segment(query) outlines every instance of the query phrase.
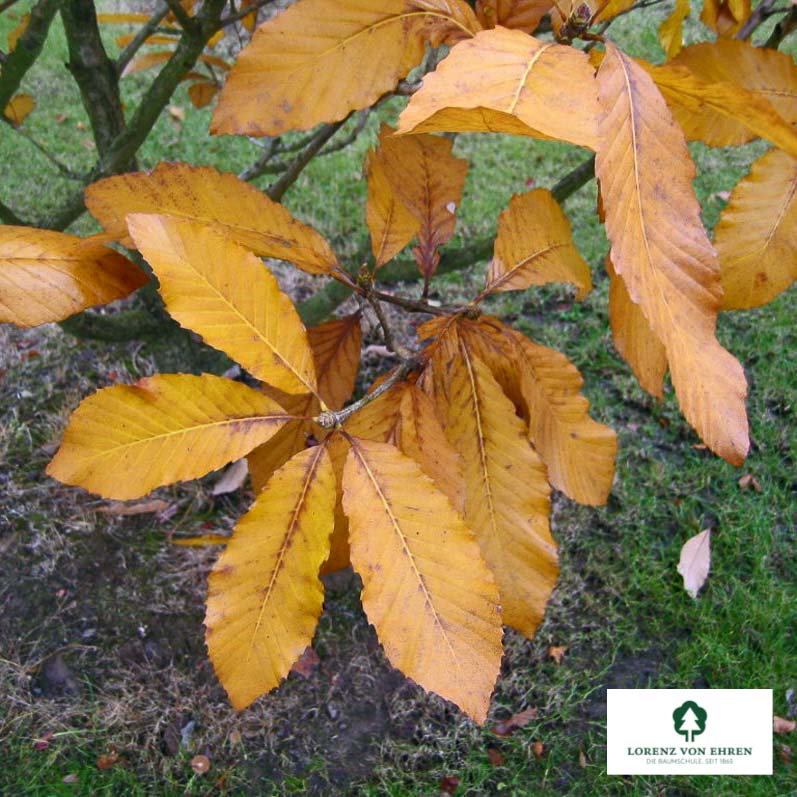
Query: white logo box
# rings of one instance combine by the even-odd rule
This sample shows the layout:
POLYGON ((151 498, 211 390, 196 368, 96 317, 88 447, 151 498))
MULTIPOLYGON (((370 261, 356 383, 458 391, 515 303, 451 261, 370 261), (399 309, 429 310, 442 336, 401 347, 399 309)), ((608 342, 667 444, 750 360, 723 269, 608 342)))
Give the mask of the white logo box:
POLYGON ((773 710, 772 689, 607 689, 607 775, 653 774, 676 775, 771 775, 773 763, 773 710), (673 716, 678 709, 680 719, 673 716))

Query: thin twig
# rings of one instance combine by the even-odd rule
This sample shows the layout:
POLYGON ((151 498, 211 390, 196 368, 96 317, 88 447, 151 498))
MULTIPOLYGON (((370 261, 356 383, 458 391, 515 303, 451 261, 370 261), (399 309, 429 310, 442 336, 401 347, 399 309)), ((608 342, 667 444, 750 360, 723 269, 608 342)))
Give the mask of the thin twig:
POLYGON ((384 311, 380 302, 373 294, 369 293, 366 297, 378 320, 383 333, 384 342, 388 349, 399 357, 403 357, 403 352, 400 351, 384 311))
POLYGON ((788 14, 776 24, 764 45, 764 47, 771 49, 778 49, 783 40, 797 29, 797 7, 792 7, 788 14))
POLYGON ((169 12, 169 7, 165 4, 162 8, 155 12, 153 16, 142 26, 128 46, 121 52, 116 61, 115 66, 117 73, 121 76, 125 68, 130 62, 149 37, 156 32, 160 23, 169 12))
POLYGON ((273 0, 259 0, 259 1, 224 18, 220 21, 220 27, 226 27, 233 24, 258 11, 265 6, 275 1, 273 0))
POLYGON ((776 0, 762 0, 735 36, 736 39, 743 40, 748 39, 751 35, 763 22, 769 16, 769 12, 776 0))
POLYGON ((327 411, 320 414, 315 420, 322 428, 331 429, 343 423, 352 415, 366 405, 370 403, 389 390, 395 385, 401 381, 413 371, 420 367, 420 361, 417 357, 413 356, 402 361, 399 367, 383 382, 371 392, 363 396, 357 401, 338 411, 327 411))
POLYGON ((279 139, 270 138, 266 143, 261 154, 256 161, 238 174, 239 179, 246 181, 250 181, 266 173, 269 162, 274 156, 278 149, 279 139))
POLYGON ((87 182, 87 175, 77 173, 57 158, 50 152, 39 142, 23 129, 12 122, 6 117, 2 117, 2 121, 11 127, 16 133, 24 138, 52 163, 65 176, 72 180, 83 182, 87 182))
POLYGON ((357 139, 364 129, 373 109, 369 108, 360 112, 356 125, 348 135, 338 141, 323 148, 318 154, 319 157, 323 157, 345 149, 357 139))
POLYGON ((438 306, 422 300, 415 300, 392 294, 377 290, 372 290, 370 294, 381 301, 393 304, 409 311, 433 315, 443 316, 458 312, 465 308, 458 306, 450 307, 438 306))
POLYGON ((165 0, 171 12, 177 20, 183 30, 191 30, 197 27, 197 20, 189 15, 182 6, 179 0, 165 0))

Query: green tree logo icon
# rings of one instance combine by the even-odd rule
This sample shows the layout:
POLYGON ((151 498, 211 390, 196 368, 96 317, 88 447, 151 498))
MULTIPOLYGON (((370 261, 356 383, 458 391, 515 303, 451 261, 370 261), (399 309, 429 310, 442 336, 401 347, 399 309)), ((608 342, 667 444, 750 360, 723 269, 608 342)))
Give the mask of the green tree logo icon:
POLYGON ((700 735, 704 732, 707 718, 707 711, 693 701, 686 701, 673 712, 674 729, 678 733, 684 736, 687 742, 693 742, 696 735, 700 735))

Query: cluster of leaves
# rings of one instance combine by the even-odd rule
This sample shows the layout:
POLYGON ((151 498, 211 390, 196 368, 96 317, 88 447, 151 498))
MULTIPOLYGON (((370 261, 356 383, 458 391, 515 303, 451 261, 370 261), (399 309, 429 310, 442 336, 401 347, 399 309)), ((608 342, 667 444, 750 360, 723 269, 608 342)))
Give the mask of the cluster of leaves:
MULTIPOLYGON (((312 639, 324 598, 319 575, 352 564, 363 581, 362 603, 392 663, 420 684, 454 702, 478 722, 484 721, 500 666, 502 625, 533 635, 557 578, 556 545, 549 528, 550 486, 585 504, 604 504, 613 480, 616 439, 613 431, 590 418, 580 375, 565 356, 533 341, 480 309, 488 295, 554 282, 572 283, 581 299, 591 288, 590 270, 572 243, 569 221, 548 190, 516 195, 502 215, 483 289, 467 305, 445 308, 424 301, 444 245, 453 234, 467 169, 440 132, 501 132, 564 141, 594 151, 602 217, 609 237, 610 315, 615 344, 646 390, 660 398, 668 369, 683 414, 711 450, 738 465, 749 448, 743 368, 714 336, 719 310, 762 305, 795 280, 797 68, 789 57, 733 39, 681 48, 682 2, 661 30, 671 60, 661 67, 638 61, 589 31, 593 15, 526 0, 466 3, 462 0, 300 0, 259 28, 231 71, 213 115, 214 132, 269 136, 339 120, 378 101, 420 62, 426 45, 448 44, 451 51, 413 94, 395 130, 383 125, 377 148, 368 153, 368 221, 374 262, 354 274, 343 267, 324 238, 245 182, 207 168, 163 164, 152 172, 113 176, 88 187, 85 203, 106 232, 89 240, 0 226, 0 319, 29 326, 125 294, 143 282, 143 272, 104 245, 114 240, 141 253, 154 273, 167 310, 177 321, 238 362, 260 388, 212 375, 162 375, 101 390, 75 410, 49 474, 109 498, 135 499, 162 485, 198 477, 247 455, 257 496, 211 573, 206 621, 208 650, 220 679, 238 708, 277 686, 312 639), (349 406, 359 366, 360 313, 307 329, 260 257, 283 259, 306 272, 339 280, 373 310, 399 363, 349 406), (700 221, 687 138, 725 147, 759 136, 774 144, 733 192, 712 244, 700 221), (381 268, 412 242, 425 293, 418 300, 386 293, 377 288, 381 268), (432 317, 418 328, 419 346, 408 350, 394 339, 381 306, 386 301, 432 317), (532 35, 546 12, 556 35, 552 41, 532 35)), ((712 16, 719 30, 736 32, 746 12, 728 4, 712 16)), ((632 4, 613 0, 597 16, 606 22, 632 4)))

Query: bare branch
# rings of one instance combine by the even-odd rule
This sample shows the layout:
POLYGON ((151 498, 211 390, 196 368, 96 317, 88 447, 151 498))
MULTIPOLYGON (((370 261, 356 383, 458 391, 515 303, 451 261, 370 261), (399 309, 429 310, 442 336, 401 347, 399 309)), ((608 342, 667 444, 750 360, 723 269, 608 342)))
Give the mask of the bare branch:
POLYGON ((61 5, 63 0, 40 0, 31 10, 29 23, 17 42, 15 49, 6 58, 0 78, 0 111, 4 109, 19 87, 24 76, 37 59, 47 37, 51 23, 61 5))
POLYGON ((153 14, 153 15, 139 30, 128 46, 121 52, 116 61, 115 65, 117 74, 121 76, 125 68, 135 56, 138 51, 150 36, 157 31, 160 23, 169 12, 169 6, 165 5, 153 14))
POLYGON ((279 149, 279 139, 271 139, 268 140, 261 154, 255 162, 238 174, 239 179, 250 181, 266 173, 269 165, 269 161, 272 159, 279 149))
POLYGON ((275 2, 275 0, 257 0, 259 1, 226 17, 221 20, 220 27, 227 27, 258 11, 265 6, 275 2))
POLYGON ((193 30, 197 24, 197 20, 189 16, 178 0, 165 0, 171 12, 177 20, 183 30, 193 30))

